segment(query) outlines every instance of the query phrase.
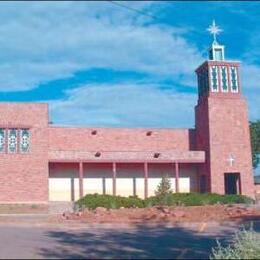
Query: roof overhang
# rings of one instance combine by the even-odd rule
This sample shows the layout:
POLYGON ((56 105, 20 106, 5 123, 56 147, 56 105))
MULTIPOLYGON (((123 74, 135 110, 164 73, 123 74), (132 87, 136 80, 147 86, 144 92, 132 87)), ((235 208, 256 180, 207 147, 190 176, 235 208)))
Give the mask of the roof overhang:
POLYGON ((80 161, 85 162, 119 162, 140 163, 144 162, 159 163, 171 163, 175 162, 190 163, 205 163, 205 151, 176 151, 168 150, 166 151, 87 151, 89 152, 81 151, 49 151, 49 162, 76 162, 80 161))

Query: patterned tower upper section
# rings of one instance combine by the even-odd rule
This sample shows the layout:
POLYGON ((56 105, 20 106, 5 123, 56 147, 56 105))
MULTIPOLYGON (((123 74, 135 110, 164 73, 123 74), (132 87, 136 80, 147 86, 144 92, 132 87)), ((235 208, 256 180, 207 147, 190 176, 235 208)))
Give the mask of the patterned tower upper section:
POLYGON ((209 60, 205 62, 196 70, 198 82, 198 90, 199 98, 206 96, 224 97, 228 95, 230 97, 239 97, 240 93, 239 65, 241 64, 238 62, 220 60, 222 61, 213 60, 209 60))
POLYGON ((199 98, 206 96, 226 97, 228 95, 230 98, 231 96, 236 97, 240 95, 240 90, 239 67, 240 63, 235 61, 225 61, 225 57, 224 46, 219 44, 216 39, 216 34, 218 34, 221 30, 216 26, 214 20, 212 26, 210 26, 208 30, 212 33, 214 37, 214 41, 209 49, 208 56, 208 60, 206 61, 196 70, 198 82, 198 86, 199 98))

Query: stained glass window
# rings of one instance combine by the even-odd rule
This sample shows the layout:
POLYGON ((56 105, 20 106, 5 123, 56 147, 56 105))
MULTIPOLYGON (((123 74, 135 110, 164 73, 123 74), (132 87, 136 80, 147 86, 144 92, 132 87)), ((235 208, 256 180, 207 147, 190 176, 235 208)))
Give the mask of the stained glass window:
POLYGON ((218 92, 218 78, 217 67, 215 66, 214 65, 211 69, 211 75, 212 91, 214 92, 218 92))
POLYGON ((5 150, 5 129, 1 128, 0 131, 0 153, 3 153, 5 150))
POLYGON ((227 74, 227 69, 224 65, 222 68, 221 66, 221 80, 222 90, 223 92, 227 92, 228 90, 227 74))
POLYGON ((20 151, 23 153, 25 153, 29 151, 30 140, 30 136, 29 131, 28 129, 21 129, 20 132, 20 151))
POLYGON ((11 153, 16 153, 17 149, 17 129, 9 129, 8 132, 8 151, 11 153))
POLYGON ((231 67, 230 75, 231 77, 231 88, 232 92, 238 92, 238 88, 237 77, 237 72, 235 67, 231 67))

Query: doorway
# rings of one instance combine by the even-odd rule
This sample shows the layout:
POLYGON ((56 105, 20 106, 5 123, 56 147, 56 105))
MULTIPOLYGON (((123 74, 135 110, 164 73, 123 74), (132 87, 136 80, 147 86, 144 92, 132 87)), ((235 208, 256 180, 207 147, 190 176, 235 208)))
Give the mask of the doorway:
POLYGON ((202 193, 206 193, 207 189, 206 188, 207 183, 206 185, 206 176, 205 175, 201 175, 200 178, 200 192, 202 193))
POLYGON ((225 173, 225 194, 241 194, 241 188, 240 177, 240 173, 225 173))

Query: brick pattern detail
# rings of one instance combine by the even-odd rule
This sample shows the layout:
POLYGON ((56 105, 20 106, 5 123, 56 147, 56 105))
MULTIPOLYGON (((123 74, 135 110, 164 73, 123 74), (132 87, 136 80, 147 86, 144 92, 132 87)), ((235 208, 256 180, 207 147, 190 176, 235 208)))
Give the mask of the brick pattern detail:
POLYGON ((0 203, 17 202, 44 202, 48 201, 48 118, 48 108, 47 104, 34 104, 0 103, 0 125, 3 127, 16 127, 25 126, 30 128, 31 137, 30 144, 31 142, 30 151, 28 154, 0 154, 0 203))
POLYGON ((50 151, 80 151, 84 152, 93 151, 152 151, 175 150, 188 151, 194 146, 194 130, 190 129, 147 129, 139 128, 141 129, 119 128, 88 128, 54 127, 50 127, 49 129, 50 151), (98 132, 94 135, 91 134, 94 129, 98 132), (151 136, 147 136, 147 132, 152 131, 151 136))

